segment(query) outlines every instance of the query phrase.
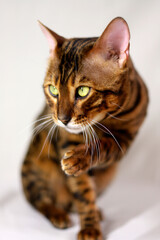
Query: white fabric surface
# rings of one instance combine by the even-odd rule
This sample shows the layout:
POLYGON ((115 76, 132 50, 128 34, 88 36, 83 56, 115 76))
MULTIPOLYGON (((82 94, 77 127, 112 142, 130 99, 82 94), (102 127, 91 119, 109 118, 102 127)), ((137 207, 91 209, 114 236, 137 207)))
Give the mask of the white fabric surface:
POLYGON ((126 157, 121 162, 118 174, 109 188, 98 200, 98 204, 104 213, 105 219, 102 224, 104 235, 108 236, 108 240, 160 240, 160 234, 160 142, 160 115, 159 111, 160 89, 160 62, 159 58, 160 52, 160 1, 133 0, 83 0, 79 1, 71 0, 29 0, 25 1, 17 0, 0 1, 0 27, 1 31, 0 44, 0 83, 0 107, 1 111, 0 124, 1 129, 0 148, 1 157, 0 166, 0 240, 28 240, 32 239, 37 240, 70 240, 75 239, 79 228, 77 216, 72 215, 73 225, 69 230, 57 230, 44 218, 29 205, 24 198, 21 190, 19 177, 20 167, 31 133, 27 128, 23 134, 19 134, 34 118, 41 108, 44 100, 43 93, 41 89, 48 55, 48 48, 47 43, 36 23, 37 18, 59 33, 67 37, 80 36, 99 36, 109 21, 117 16, 122 16, 127 20, 131 31, 131 55, 136 66, 145 80, 149 89, 150 101, 148 116, 137 138, 126 157))
MULTIPOLYGON (((117 178, 107 192, 98 200, 98 204, 102 210, 105 219, 102 223, 103 234, 108 236, 107 240, 159 240, 160 234, 160 199, 159 186, 153 186, 150 184, 143 183, 139 181, 129 182, 124 182, 118 178, 117 178)), ((27 203, 19 189, 15 189, 10 191, 4 195, 0 202, 0 240, 13 239, 22 240, 35 239, 39 240, 48 239, 57 239, 74 240, 79 229, 77 214, 71 214, 72 222, 72 227, 66 230, 60 230, 56 229, 40 214, 27 203)))

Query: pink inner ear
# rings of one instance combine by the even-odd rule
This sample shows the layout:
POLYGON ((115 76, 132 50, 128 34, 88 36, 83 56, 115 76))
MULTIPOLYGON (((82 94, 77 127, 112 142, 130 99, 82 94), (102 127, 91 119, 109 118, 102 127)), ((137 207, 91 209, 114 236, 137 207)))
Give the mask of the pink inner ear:
POLYGON ((118 52, 126 52, 127 49, 128 51, 129 45, 130 36, 128 27, 125 21, 121 19, 118 19, 114 21, 108 26, 107 36, 105 37, 107 37, 106 41, 107 45, 113 49, 118 52))
POLYGON ((108 58, 110 55, 109 51, 111 50, 113 54, 117 55, 119 60, 119 65, 122 66, 126 61, 128 57, 129 53, 129 48, 130 34, 128 26, 126 22, 123 18, 118 17, 111 21, 111 22, 107 27, 99 39, 97 43, 98 50, 99 49, 101 49, 101 54, 102 54, 106 57, 104 58, 108 58))
POLYGON ((48 41, 50 50, 53 51, 54 51, 57 45, 57 41, 52 34, 50 30, 51 29, 49 29, 45 26, 39 21, 38 21, 42 31, 46 37, 48 41))

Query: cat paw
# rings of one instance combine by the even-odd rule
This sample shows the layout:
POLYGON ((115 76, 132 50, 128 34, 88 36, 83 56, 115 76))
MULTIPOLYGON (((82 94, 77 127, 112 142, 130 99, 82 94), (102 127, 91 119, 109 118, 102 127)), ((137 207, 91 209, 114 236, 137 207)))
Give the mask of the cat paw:
POLYGON ((43 207, 42 205, 40 209, 39 209, 41 213, 45 215, 48 220, 57 228, 63 229, 68 228, 71 226, 71 223, 68 213, 64 210, 60 208, 56 207, 53 205, 44 205, 43 207))
POLYGON ((71 227, 71 223, 70 219, 68 215, 65 211, 57 210, 59 211, 56 211, 53 215, 49 217, 49 219, 53 225, 57 228, 64 229, 71 227))
POLYGON ((67 175, 71 175, 78 176, 82 173, 86 171, 90 168, 90 162, 88 156, 82 147, 78 147, 73 150, 66 152, 61 162, 62 169, 67 175))
POLYGON ((102 233, 101 234, 100 230, 93 228, 87 228, 82 230, 81 230, 78 235, 78 240, 103 240, 102 233))

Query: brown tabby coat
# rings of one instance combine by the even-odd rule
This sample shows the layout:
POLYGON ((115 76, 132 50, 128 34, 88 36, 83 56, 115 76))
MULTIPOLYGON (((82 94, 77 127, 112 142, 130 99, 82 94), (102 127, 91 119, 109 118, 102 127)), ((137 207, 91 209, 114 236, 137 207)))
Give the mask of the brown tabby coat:
POLYGON ((96 205, 96 198, 107 186, 113 178, 118 163, 121 158, 126 152, 136 135, 145 117, 148 101, 148 97, 146 88, 140 76, 136 71, 128 54, 129 46, 129 32, 127 24, 122 18, 115 18, 108 26, 100 38, 83 38, 65 39, 41 24, 41 27, 49 42, 50 48, 50 55, 49 64, 44 83, 44 92, 46 96, 47 104, 38 118, 36 125, 36 133, 30 145, 22 167, 22 177, 24 192, 29 202, 43 214, 58 228, 66 228, 70 226, 69 211, 76 210, 80 217, 81 229, 78 235, 78 240, 102 240, 102 235, 100 225, 101 215, 96 205), (78 86, 86 86, 91 89, 86 97, 78 97, 77 92, 78 86), (50 85, 56 86, 59 93, 57 97, 51 95, 49 88, 50 85), (60 125, 58 131, 54 131, 56 125, 60 125))

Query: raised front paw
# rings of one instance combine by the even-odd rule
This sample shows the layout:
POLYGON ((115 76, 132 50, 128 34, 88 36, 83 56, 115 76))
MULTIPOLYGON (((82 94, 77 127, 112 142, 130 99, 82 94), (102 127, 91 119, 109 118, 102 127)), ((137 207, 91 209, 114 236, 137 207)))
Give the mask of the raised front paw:
POLYGON ((61 162, 62 168, 63 171, 68 175, 72 175, 77 176, 86 171, 90 168, 91 160, 90 156, 89 155, 86 151, 85 146, 81 145, 72 150, 67 152, 66 152, 61 162))

